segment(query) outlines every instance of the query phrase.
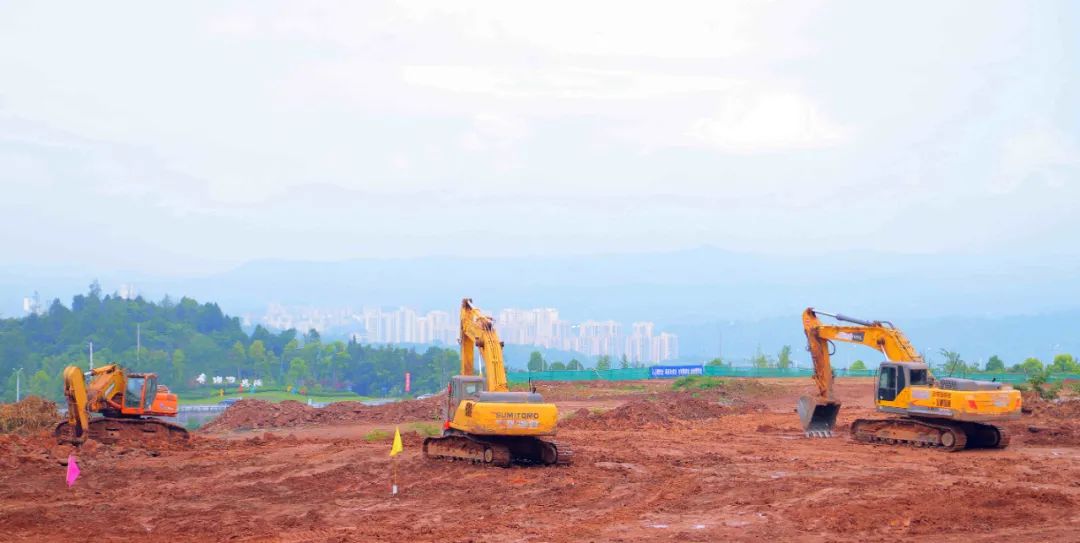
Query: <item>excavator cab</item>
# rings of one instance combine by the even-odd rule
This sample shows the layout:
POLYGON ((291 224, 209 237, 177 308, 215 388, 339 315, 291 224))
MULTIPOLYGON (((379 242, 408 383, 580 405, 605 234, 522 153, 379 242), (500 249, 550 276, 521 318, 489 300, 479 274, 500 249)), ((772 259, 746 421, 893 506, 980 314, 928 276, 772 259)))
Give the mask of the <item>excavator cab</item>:
POLYGON ((902 391, 909 386, 929 386, 931 381, 929 369, 927 364, 911 362, 891 362, 885 361, 880 364, 879 368, 876 401, 881 402, 893 402, 902 391))
POLYGON ((446 420, 452 420, 460 403, 465 400, 470 400, 477 401, 484 390, 485 384, 485 379, 481 376, 470 376, 458 375, 452 377, 449 386, 447 413, 446 420))
POLYGON ((126 414, 142 414, 143 411, 150 410, 155 398, 157 391, 157 379, 155 374, 128 374, 124 395, 122 412, 126 414))

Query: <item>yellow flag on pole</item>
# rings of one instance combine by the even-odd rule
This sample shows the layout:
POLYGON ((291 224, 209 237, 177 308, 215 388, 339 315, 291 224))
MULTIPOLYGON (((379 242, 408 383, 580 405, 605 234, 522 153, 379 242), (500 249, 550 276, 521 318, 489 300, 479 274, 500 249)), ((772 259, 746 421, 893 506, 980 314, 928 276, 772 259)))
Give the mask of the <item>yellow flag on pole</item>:
POLYGON ((390 455, 392 457, 402 452, 403 448, 400 433, 398 427, 395 427, 395 433, 390 455))

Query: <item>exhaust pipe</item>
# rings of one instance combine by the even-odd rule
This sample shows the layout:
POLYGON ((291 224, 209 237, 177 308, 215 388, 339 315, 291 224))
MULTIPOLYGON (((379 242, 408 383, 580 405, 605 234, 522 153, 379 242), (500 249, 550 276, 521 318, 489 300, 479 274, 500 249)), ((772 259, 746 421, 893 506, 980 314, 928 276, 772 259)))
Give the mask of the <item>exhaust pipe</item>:
POLYGON ((832 437, 841 403, 833 400, 803 396, 798 400, 797 411, 806 437, 832 437))

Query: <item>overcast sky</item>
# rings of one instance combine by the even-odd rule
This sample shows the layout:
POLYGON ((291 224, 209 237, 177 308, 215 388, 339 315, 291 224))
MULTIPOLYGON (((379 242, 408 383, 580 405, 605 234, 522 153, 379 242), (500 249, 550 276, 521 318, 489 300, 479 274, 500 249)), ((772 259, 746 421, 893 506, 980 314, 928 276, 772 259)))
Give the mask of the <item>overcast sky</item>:
POLYGON ((1080 4, 1073 2, 639 2, 482 2, 295 2, 71 3, 29 1, 0 3, 0 241, 7 263, 207 273, 257 258, 334 259, 440 254, 499 255, 635 252, 708 246, 762 253, 874 250, 907 253, 1079 253, 1080 228, 1080 4))

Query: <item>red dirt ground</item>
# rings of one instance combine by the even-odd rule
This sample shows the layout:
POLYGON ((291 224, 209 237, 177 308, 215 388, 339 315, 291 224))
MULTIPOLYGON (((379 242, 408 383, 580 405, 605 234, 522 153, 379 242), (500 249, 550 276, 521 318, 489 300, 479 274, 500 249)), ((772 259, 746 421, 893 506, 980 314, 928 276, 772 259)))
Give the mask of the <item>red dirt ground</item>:
MULTIPOLYGON (((937 541, 1074 541, 1080 530, 1080 453, 1073 420, 1080 403, 1041 405, 1007 427, 1014 433, 1010 449, 945 453, 923 449, 857 444, 844 437, 811 440, 801 436, 793 406, 798 394, 811 391, 809 383, 776 380, 769 387, 694 394, 663 392, 668 386, 649 382, 634 392, 591 383, 593 399, 575 399, 576 383, 549 388, 564 414, 574 413, 560 426, 559 441, 572 443, 576 454, 573 466, 493 468, 423 460, 412 421, 425 420, 430 404, 401 405, 391 412, 348 411, 346 424, 288 417, 274 430, 198 432, 187 446, 161 451, 89 444, 78 454, 84 475, 73 489, 65 488, 63 462, 71 447, 58 447, 46 435, 0 437, 0 538, 16 541, 432 541, 888 541, 932 538, 937 541), (369 432, 374 428, 391 429, 400 422, 406 441, 399 468, 402 494, 389 497, 389 439, 369 432)), ((841 428, 855 418, 873 416, 869 379, 840 379, 841 428)))

